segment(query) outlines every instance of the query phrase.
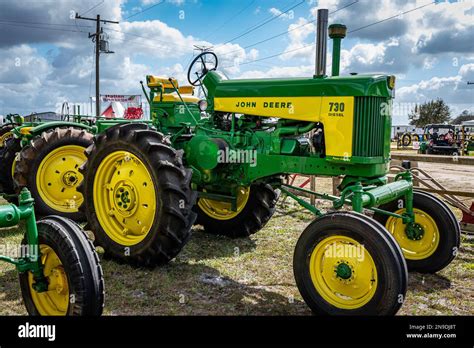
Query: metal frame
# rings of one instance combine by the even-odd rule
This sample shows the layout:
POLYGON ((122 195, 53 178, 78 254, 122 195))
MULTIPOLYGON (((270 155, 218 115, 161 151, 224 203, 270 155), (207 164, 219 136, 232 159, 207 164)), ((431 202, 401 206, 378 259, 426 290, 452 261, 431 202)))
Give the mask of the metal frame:
POLYGON ((37 257, 33 258, 29 255, 23 255, 18 258, 12 258, 4 255, 0 255, 0 260, 15 265, 18 272, 24 272, 31 271, 35 281, 32 287, 38 292, 43 292, 48 290, 48 282, 43 273, 43 267, 41 263, 41 254, 38 237, 38 233, 34 208, 34 201, 29 192, 25 187, 18 197, 19 205, 9 204, 0 206, 0 228, 11 227, 15 226, 21 221, 25 221, 26 231, 25 235, 28 246, 37 248, 37 257))

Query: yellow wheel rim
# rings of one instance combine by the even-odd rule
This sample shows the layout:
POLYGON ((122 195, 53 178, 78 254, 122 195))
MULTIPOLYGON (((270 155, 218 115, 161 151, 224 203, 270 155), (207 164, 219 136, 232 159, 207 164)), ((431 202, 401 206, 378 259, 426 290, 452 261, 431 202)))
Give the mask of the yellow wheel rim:
POLYGON ((5 142, 9 139, 13 137, 13 133, 11 132, 8 132, 4 133, 4 134, 0 136, 0 148, 1 148, 5 146, 5 142))
POLYGON ((75 189, 82 182, 83 177, 78 169, 86 160, 84 153, 84 147, 73 145, 68 145, 57 148, 46 156, 40 163, 36 176, 36 183, 39 194, 41 198, 48 206, 57 211, 65 213, 73 213, 78 211, 83 201, 83 195, 75 189))
POLYGON ((16 163, 20 156, 20 153, 17 153, 15 156, 15 157, 12 164, 11 171, 11 177, 14 178, 14 175, 16 167, 16 163))
POLYGON ((43 267, 43 273, 48 282, 48 290, 44 292, 37 292, 33 287, 34 280, 32 272, 28 272, 28 281, 30 289, 31 298, 39 314, 43 316, 64 316, 67 314, 69 303, 69 286, 68 279, 61 261, 58 256, 51 247, 43 244, 40 245, 41 255, 41 259, 43 267))
POLYGON ((377 270, 374 262, 371 256, 362 244, 351 238, 340 235, 336 235, 324 239, 316 246, 311 255, 309 267, 311 279, 316 290, 323 299, 335 307, 343 309, 356 309, 361 307, 368 303, 376 292, 378 279, 377 270))
POLYGON ((202 198, 198 200, 198 205, 204 213, 205 212, 209 216, 215 219, 220 220, 228 220, 234 218, 243 210, 247 203, 249 198, 250 192, 250 187, 240 187, 237 193, 237 200, 236 211, 233 211, 231 207, 231 203, 202 198))
MULTIPOLYGON (((423 229, 423 235, 418 239, 409 238, 406 232, 406 224, 403 223, 402 219, 394 217, 389 217, 385 225, 386 229, 392 234, 398 243, 406 259, 413 260, 419 260, 424 259, 432 255, 436 250, 439 244, 440 236, 436 223, 430 215, 419 209, 414 208, 415 219, 415 223, 423 229)), ((406 209, 400 209, 395 212, 397 214, 403 214, 406 209)))
POLYGON ((124 151, 118 151, 110 154, 101 161, 96 173, 93 188, 93 195, 94 205, 99 222, 107 235, 119 245, 130 246, 138 244, 147 236, 154 222, 156 210, 156 189, 149 171, 143 162, 132 153, 124 151))

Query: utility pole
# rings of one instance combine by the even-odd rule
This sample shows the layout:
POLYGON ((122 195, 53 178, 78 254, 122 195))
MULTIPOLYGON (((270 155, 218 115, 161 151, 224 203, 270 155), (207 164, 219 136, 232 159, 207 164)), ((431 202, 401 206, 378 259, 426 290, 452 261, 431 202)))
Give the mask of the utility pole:
POLYGON ((89 38, 92 38, 92 41, 95 42, 95 50, 96 72, 96 81, 95 85, 96 89, 96 117, 100 117, 100 53, 115 53, 108 50, 108 42, 100 38, 103 33, 103 28, 101 28, 101 23, 106 23, 119 24, 119 21, 114 21, 101 19, 99 15, 95 18, 82 17, 76 13, 76 19, 88 20, 96 22, 96 33, 89 33, 89 38))

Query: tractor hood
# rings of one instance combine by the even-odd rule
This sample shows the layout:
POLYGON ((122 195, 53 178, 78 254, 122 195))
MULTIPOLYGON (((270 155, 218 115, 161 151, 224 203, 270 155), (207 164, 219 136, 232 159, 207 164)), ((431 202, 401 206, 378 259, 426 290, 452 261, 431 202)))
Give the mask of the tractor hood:
POLYGON ((211 70, 205 77, 204 82, 210 97, 221 98, 244 97, 299 97, 322 96, 350 96, 354 97, 363 96, 385 97, 389 99, 392 95, 392 91, 388 84, 391 76, 383 75, 362 75, 315 78, 255 79, 246 79, 224 80, 215 72, 211 70))

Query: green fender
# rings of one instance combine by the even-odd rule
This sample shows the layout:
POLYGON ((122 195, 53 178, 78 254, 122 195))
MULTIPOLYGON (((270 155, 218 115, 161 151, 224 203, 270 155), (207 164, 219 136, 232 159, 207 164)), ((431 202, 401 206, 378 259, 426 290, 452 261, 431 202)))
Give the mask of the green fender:
POLYGON ((57 128, 60 127, 71 127, 83 129, 88 131, 94 134, 93 127, 80 123, 75 122, 61 121, 53 121, 55 122, 51 122, 43 123, 37 126, 35 126, 30 130, 28 138, 29 137, 33 137, 37 135, 41 135, 42 133, 51 129, 57 128))

